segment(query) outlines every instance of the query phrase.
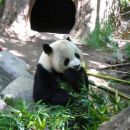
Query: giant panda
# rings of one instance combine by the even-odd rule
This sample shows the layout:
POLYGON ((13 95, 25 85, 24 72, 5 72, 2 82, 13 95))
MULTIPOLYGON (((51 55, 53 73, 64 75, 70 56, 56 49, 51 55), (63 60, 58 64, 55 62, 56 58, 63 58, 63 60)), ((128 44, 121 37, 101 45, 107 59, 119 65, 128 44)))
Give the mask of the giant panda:
POLYGON ((87 88, 88 86, 88 77, 85 72, 81 64, 83 60, 83 56, 81 51, 73 42, 66 40, 59 40, 49 44, 44 44, 43 47, 43 51, 40 57, 38 62, 36 71, 35 73, 33 91, 33 98, 35 102, 39 101, 40 100, 43 102, 56 105, 66 105, 69 101, 71 102, 72 101, 72 97, 63 89, 61 87, 61 81, 62 81, 68 84, 72 87, 75 91, 80 92, 81 87, 83 83, 84 83, 87 88))

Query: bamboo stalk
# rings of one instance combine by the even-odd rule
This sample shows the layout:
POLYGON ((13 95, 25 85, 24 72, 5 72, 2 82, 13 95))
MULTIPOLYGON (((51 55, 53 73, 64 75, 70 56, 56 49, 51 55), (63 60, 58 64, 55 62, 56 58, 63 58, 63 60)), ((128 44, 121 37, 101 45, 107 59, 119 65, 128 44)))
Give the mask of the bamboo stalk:
POLYGON ((130 73, 128 72, 121 71, 117 70, 111 70, 110 68, 110 71, 113 71, 118 73, 127 74, 125 75, 130 75, 130 73))
POLYGON ((123 64, 119 64, 109 65, 105 67, 99 68, 100 69, 106 69, 118 67, 125 66, 130 66, 130 63, 121 63, 123 64))
POLYGON ((106 90, 107 90, 113 93, 117 93, 118 91, 118 94, 122 97, 126 98, 130 100, 130 95, 124 93, 116 89, 112 88, 108 86, 103 86, 97 85, 94 83, 90 81, 90 85, 91 84, 101 89, 106 90))
POLYGON ((120 79, 106 75, 102 74, 95 74, 87 71, 87 74, 93 76, 104 79, 113 80, 121 83, 130 85, 130 81, 120 79))

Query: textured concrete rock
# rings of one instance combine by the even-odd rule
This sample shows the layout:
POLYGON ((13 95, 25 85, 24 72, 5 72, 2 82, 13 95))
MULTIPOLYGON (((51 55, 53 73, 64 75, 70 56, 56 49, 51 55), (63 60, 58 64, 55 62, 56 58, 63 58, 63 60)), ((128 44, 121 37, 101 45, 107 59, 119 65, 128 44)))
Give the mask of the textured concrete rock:
POLYGON ((3 68, 0 67, 0 92, 13 80, 14 80, 13 76, 9 74, 5 71, 4 72, 3 68))
POLYGON ((1 99, 0 100, 0 111, 5 110, 7 108, 7 104, 1 99))
POLYGON ((10 74, 15 78, 19 76, 20 76, 24 75, 29 76, 29 73, 26 71, 29 69, 29 65, 21 59, 15 56, 7 51, 4 51, 0 52, 0 67, 4 69, 6 72, 10 74))
POLYGON ((24 99, 28 101, 32 101, 32 97, 33 83, 34 82, 33 78, 20 76, 21 77, 19 77, 12 82, 2 91, 1 95, 5 97, 9 97, 15 99, 20 99, 20 98, 24 99))
POLYGON ((129 107, 125 109, 116 115, 114 116, 113 117, 110 121, 106 122, 103 123, 98 130, 130 130, 130 105, 129 107))

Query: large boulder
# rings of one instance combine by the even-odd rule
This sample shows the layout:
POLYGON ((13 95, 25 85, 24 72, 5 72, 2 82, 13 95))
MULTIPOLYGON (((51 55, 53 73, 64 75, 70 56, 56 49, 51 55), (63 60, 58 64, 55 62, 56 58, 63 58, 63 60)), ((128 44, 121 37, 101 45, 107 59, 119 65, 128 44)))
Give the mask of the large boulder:
POLYGON ((0 67, 4 69, 7 73, 11 74, 14 78, 25 75, 26 76, 30 76, 30 74, 26 71, 29 70, 29 65, 21 59, 19 58, 7 51, 1 51, 0 54, 0 67))
POLYGON ((16 99, 26 99, 24 100, 31 102, 29 101, 33 101, 32 99, 33 83, 34 82, 33 78, 24 76, 21 76, 17 78, 12 82, 2 91, 1 95, 6 98, 6 97, 16 99))

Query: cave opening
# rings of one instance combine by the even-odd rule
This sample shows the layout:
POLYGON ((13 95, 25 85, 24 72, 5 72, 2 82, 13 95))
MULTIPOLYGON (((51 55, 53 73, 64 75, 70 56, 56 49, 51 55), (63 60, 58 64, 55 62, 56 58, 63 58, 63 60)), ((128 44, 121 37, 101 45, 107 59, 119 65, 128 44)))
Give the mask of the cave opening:
POLYGON ((35 31, 42 32, 58 33, 65 34, 69 33, 72 28, 73 27, 75 23, 75 19, 76 9, 74 2, 71 0, 36 0, 36 1, 32 9, 31 14, 30 21, 31 25, 31 29, 35 31))

